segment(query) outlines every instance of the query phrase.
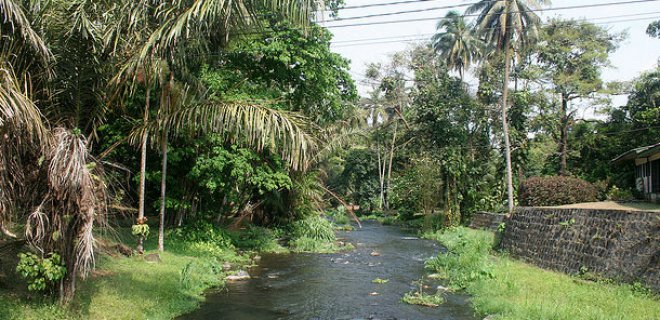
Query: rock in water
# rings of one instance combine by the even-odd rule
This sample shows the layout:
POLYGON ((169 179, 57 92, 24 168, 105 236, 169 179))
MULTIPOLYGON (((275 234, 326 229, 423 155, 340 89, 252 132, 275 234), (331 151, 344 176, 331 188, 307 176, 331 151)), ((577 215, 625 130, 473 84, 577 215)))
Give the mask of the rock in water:
POLYGON ((231 281, 237 281, 250 279, 250 275, 245 271, 243 270, 239 270, 236 274, 230 275, 225 278, 226 280, 231 281))
POLYGON ((369 254, 372 256, 379 256, 382 254, 378 253, 380 252, 374 251, 369 254))
POLYGON ((152 253, 145 256, 144 255, 144 260, 150 263, 160 263, 161 261, 160 255, 156 253, 152 253))

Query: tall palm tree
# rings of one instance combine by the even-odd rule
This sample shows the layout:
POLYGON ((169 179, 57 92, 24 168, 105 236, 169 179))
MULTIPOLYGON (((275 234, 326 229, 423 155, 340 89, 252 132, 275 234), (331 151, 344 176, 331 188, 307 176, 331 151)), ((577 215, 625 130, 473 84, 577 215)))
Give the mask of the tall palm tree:
MULTIPOLYGON (((316 8, 317 0, 271 0, 249 1, 199 0, 192 1, 176 0, 174 1, 154 1, 154 5, 141 7, 145 14, 136 16, 146 32, 146 37, 131 49, 130 56, 115 77, 114 84, 128 88, 128 93, 133 95, 138 86, 144 85, 147 91, 144 115, 144 127, 142 137, 138 224, 144 223, 144 204, 146 149, 149 132, 147 124, 149 111, 149 93, 155 81, 149 80, 162 72, 162 61, 176 73, 185 74, 189 59, 200 59, 198 54, 186 54, 191 48, 215 48, 219 39, 226 42, 231 32, 260 28, 259 15, 265 11, 273 12, 302 25, 309 23, 312 14, 316 8)), ((265 109, 250 109, 257 112, 235 112, 215 113, 219 116, 246 115, 255 117, 246 123, 249 127, 259 122, 274 125, 283 124, 279 122, 267 122, 260 112, 265 109)), ((257 147, 262 147, 266 143, 260 139, 273 138, 262 135, 250 137, 247 141, 254 142, 257 147)), ((291 127, 278 127, 277 136, 281 138, 294 131, 291 127)), ((287 157, 293 166, 303 163, 294 157, 287 157)), ((304 141, 302 145, 292 146, 293 150, 305 151, 306 146, 304 141)), ((142 253, 142 237, 138 238, 137 250, 142 253)), ((230 121, 241 122, 242 119, 222 118, 222 121, 230 121)), ((291 134, 289 140, 299 141, 291 134)), ((128 1, 126 6, 130 7, 134 1, 128 1)), ((218 121, 209 121, 218 125, 218 121)), ((201 119, 207 122, 211 119, 201 119)))
POLYGON ((449 68, 458 72, 462 81, 464 73, 477 58, 480 51, 483 47, 483 42, 474 34, 473 26, 466 22, 463 16, 455 11, 449 11, 438 23, 436 27, 437 32, 432 38, 432 44, 435 51, 439 53, 441 57, 449 68))
POLYGON ((481 0, 466 9, 466 14, 479 13, 476 22, 476 32, 488 43, 492 45, 499 51, 504 51, 505 61, 505 69, 501 105, 502 122, 505 145, 505 153, 507 176, 508 210, 510 215, 514 208, 511 149, 507 116, 508 88, 510 77, 512 54, 513 46, 523 46, 538 38, 541 19, 534 11, 544 5, 550 4, 550 0, 481 0))

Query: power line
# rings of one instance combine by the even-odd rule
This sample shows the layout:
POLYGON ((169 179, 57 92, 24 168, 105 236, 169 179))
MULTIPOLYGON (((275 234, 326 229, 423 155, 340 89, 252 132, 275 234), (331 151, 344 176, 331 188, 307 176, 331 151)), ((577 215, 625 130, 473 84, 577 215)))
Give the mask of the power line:
MULTIPOLYGON (((513 13, 538 12, 581 9, 599 7, 625 5, 643 3, 656 2, 660 0, 632 0, 634 1, 614 2, 597 4, 583 5, 577 5, 560 7, 550 8, 543 8, 532 10, 527 10, 513 13)), ((357 23, 341 25, 326 25, 325 28, 341 28, 359 26, 364 26, 386 24, 402 23, 424 21, 438 20, 440 18, 434 17, 429 18, 419 18, 396 20, 369 22, 357 23)), ((328 20, 324 22, 335 22, 345 20, 360 19, 369 18, 387 15, 391 15, 394 13, 386 13, 382 14, 378 14, 355 17, 346 18, 338 20, 328 20)), ((481 14, 470 14, 463 16, 467 17, 477 17, 481 14)), ((418 10, 412 10, 408 12, 401 11, 398 14, 418 12, 418 10)), ((439 7, 435 9, 444 8, 444 7, 439 7)))
POLYGON ((379 7, 396 5, 407 4, 417 3, 424 2, 437 1, 435 0, 410 0, 406 1, 400 1, 381 3, 374 4, 358 5, 349 6, 341 7, 340 10, 346 10, 355 9, 368 8, 379 7))
MULTIPOLYGON (((409 38, 426 37, 432 37, 435 33, 429 33, 425 34, 414 34, 399 36, 388 37, 370 38, 354 39, 337 41, 333 41, 332 44, 341 44, 348 43, 369 41, 380 40, 391 40, 403 38, 405 39, 409 38)), ((607 16, 590 18, 588 22, 597 23, 592 20, 598 20, 618 18, 631 17, 642 16, 654 14, 660 14, 660 11, 655 11, 653 12, 640 13, 621 15, 607 16)), ((656 19, 657 17, 653 16, 655 17, 639 18, 639 20, 656 19)), ((609 22, 600 22, 599 24, 611 23, 609 22)))
MULTIPOLYGON (((430 36, 426 36, 423 34, 416 37, 408 39, 404 37, 397 37, 401 39, 395 40, 384 40, 390 38, 383 38, 363 39, 360 41, 355 40, 351 43, 341 43, 338 45, 333 45, 334 48, 350 47, 355 46, 370 45, 390 43, 403 42, 412 42, 419 41, 430 40, 430 36), (381 39, 385 41, 374 41, 377 40, 381 40, 381 39)), ((660 19, 660 16, 656 16, 652 17, 640 18, 632 19, 616 20, 610 21, 600 22, 596 22, 593 24, 608 24, 621 23, 635 21, 651 20, 660 19)))
POLYGON ((336 18, 331 20, 327 20, 324 22, 332 22, 352 20, 363 19, 377 17, 389 16, 396 15, 412 13, 416 13, 432 11, 458 8, 470 6, 476 3, 467 3, 463 4, 451 5, 437 7, 425 8, 418 9, 393 12, 375 14, 360 16, 349 17, 343 18, 336 18))

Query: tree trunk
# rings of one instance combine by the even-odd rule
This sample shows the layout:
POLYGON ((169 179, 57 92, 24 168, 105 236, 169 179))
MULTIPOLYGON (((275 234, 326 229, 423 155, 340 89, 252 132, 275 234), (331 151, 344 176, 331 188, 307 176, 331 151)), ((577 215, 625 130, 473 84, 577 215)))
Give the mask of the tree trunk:
POLYGON ((561 95, 560 122, 560 138, 558 142, 558 151, 560 158, 560 164, 559 175, 564 176, 568 174, 567 169, 568 138, 569 121, 568 116, 568 98, 563 94, 561 95))
POLYGON ((391 184, 391 180, 392 168, 394 153, 397 134, 398 124, 398 122, 395 122, 394 130, 391 147, 390 153, 389 166, 388 164, 387 186, 387 192, 385 193, 386 197, 385 196, 386 202, 386 209, 390 210, 389 209, 389 199, 388 201, 391 184))
POLYGON ((510 78, 511 53, 510 46, 511 35, 509 30, 505 38, 505 73, 503 85, 502 106, 502 119, 505 148, 506 170, 507 175, 506 180, 507 184, 508 204, 508 210, 509 214, 512 214, 514 209, 513 180, 511 152, 511 148, 507 115, 508 91, 508 86, 510 78))
POLYGON ((379 177, 380 189, 380 200, 379 209, 381 210, 383 209, 384 201, 385 201, 384 196, 384 172, 383 167, 384 169, 384 163, 381 162, 381 150, 380 146, 379 146, 377 154, 378 168, 379 177))
POLYGON ((167 169, 168 145, 167 147, 168 129, 163 127, 163 131, 161 139, 162 160, 161 181, 161 198, 159 218, 160 218, 159 224, 158 243, 158 250, 163 253, 164 249, 164 230, 166 207, 166 183, 167 169))
MULTIPOLYGON (((146 169, 146 157, 148 137, 148 130, 146 126, 149 117, 150 99, 150 89, 147 83, 145 106, 143 118, 144 131, 143 132, 141 144, 141 152, 140 175, 139 195, 138 218, 138 224, 145 223, 144 218, 145 213, 144 209, 145 205, 146 169)), ((143 241, 143 237, 138 235, 137 250, 140 255, 144 252, 143 241)))

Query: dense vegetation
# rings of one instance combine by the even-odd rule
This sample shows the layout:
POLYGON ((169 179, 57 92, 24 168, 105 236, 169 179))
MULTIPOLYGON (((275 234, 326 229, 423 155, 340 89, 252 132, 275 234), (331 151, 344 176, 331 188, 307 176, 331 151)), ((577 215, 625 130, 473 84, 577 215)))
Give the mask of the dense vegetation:
MULTIPOLYGON (((368 65, 365 84, 371 87, 369 96, 359 99, 347 60, 330 50, 331 32, 312 22, 320 9, 336 13, 344 1, 187 1, 0 0, 0 140, 0 287, 20 288, 0 293, 0 314, 14 314, 18 318, 105 318, 120 304, 163 293, 166 307, 147 317, 168 318, 193 308, 205 288, 222 283, 222 263, 248 264, 251 252, 329 252, 340 250, 333 232, 335 226, 322 217, 327 210, 337 224, 345 224, 354 211, 389 223, 403 221, 434 230, 463 224, 477 211, 512 212, 515 191, 521 191, 523 204, 560 204, 634 192, 633 166, 613 166, 609 160, 628 149, 657 142, 660 131, 660 67, 647 72, 631 83, 605 83, 600 72, 610 64, 609 57, 625 37, 586 21, 556 19, 544 22, 530 9, 546 1, 480 1, 466 10, 479 16, 473 21, 455 11, 440 20, 437 34, 429 42, 395 54, 388 63, 368 65), (544 199, 530 203, 526 193, 539 183, 528 177, 557 176, 544 181, 579 181, 566 190, 593 188, 586 198, 551 201, 548 187, 534 194, 544 199), (97 314, 82 314, 52 306, 53 299, 85 309, 94 303, 97 314), (577 111, 586 106, 597 107, 602 119, 579 119, 577 111), (160 251, 162 264, 146 264, 141 254, 160 251), (627 105, 611 105, 610 96, 630 92, 627 105), (470 88, 464 79, 470 75, 478 79, 478 87, 470 88), (135 287, 136 275, 146 276, 145 283, 135 287), (134 246, 139 256, 118 259, 117 254, 132 255, 134 246), (130 294, 119 298, 116 291, 125 288, 130 294), (85 294, 98 289, 98 296, 85 294)), ((122 318, 154 309, 154 300, 123 310, 122 318)), ((649 35, 657 36, 657 23, 649 26, 649 35)))
POLYGON ((511 259, 506 256, 489 254, 495 239, 492 232, 457 227, 424 235, 438 241, 447 247, 447 252, 428 261, 426 267, 433 272, 437 272, 436 276, 448 279, 452 289, 464 289, 471 294, 474 307, 479 315, 497 315, 497 319, 651 319, 660 317, 660 307, 655 296, 640 285, 619 285, 606 281, 594 282, 538 268, 511 259))

